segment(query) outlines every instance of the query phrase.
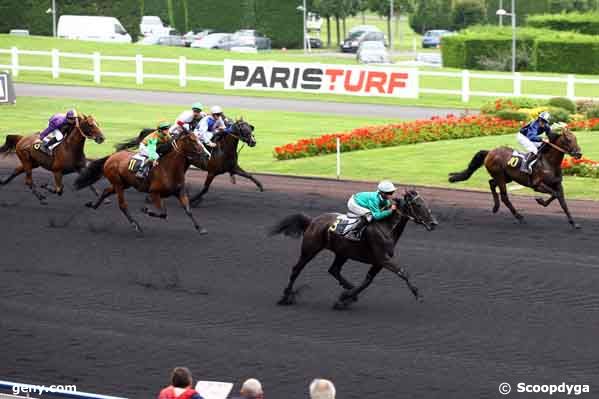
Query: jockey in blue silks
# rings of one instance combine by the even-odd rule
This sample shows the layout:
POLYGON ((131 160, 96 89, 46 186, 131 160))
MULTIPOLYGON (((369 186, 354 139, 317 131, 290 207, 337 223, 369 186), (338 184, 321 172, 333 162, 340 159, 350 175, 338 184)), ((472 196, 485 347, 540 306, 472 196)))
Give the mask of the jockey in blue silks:
POLYGON ((212 140, 215 134, 223 132, 226 133, 230 132, 231 126, 227 126, 221 106, 213 106, 211 109, 211 114, 203 118, 200 122, 195 132, 201 142, 208 147, 214 148, 217 145, 212 140))
POLYGON ((547 135, 551 135, 551 128, 549 124, 552 115, 545 111, 540 113, 538 118, 535 120, 522 127, 517 135, 517 140, 528 152, 526 160, 526 165, 530 173, 532 173, 532 167, 536 161, 539 147, 541 146, 543 141, 540 136, 544 133, 547 135))

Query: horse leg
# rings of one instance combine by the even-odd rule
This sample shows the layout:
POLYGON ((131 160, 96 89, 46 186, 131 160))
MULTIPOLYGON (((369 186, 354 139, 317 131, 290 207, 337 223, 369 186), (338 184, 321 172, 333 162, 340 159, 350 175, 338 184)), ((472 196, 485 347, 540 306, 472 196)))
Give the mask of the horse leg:
POLYGON ((258 188, 260 192, 264 191, 262 184, 255 178, 250 174, 237 165, 236 165, 232 171, 231 172, 232 175, 238 175, 248 179, 252 181, 258 188))
POLYGON ((423 298, 419 291, 417 287, 412 284, 409 277, 409 273, 403 268, 395 264, 391 259, 388 259, 383 262, 382 267, 383 267, 395 274, 399 277, 405 281, 408 287, 418 302, 422 302, 423 298))
POLYGON ((45 196, 38 191, 34 183, 33 182, 32 173, 32 169, 30 168, 25 168, 26 177, 25 179, 25 183, 30 189, 33 195, 39 200, 41 205, 47 205, 46 198, 45 196))
POLYGON ((579 224, 575 223, 569 211, 568 206, 565 199, 563 185, 560 183, 556 192, 551 195, 557 197, 558 200, 563 210, 567 217, 568 221, 571 225, 572 227, 576 229, 580 229, 581 227, 579 224))
POLYGON ((554 195, 552 195, 546 200, 541 197, 536 197, 535 199, 538 204, 544 207, 546 207, 558 197, 554 195))
POLYGON ((293 290, 293 285, 303 269, 323 248, 322 246, 309 245, 306 240, 306 237, 304 236, 300 258, 292 270, 287 287, 285 289, 282 298, 278 302, 279 305, 291 305, 295 303, 295 293, 293 290))
POLYGON ((205 181, 204 186, 200 193, 197 194, 190 199, 191 206, 193 207, 197 207, 202 201, 205 194, 209 189, 210 186, 215 176, 214 174, 208 174, 205 181))
POLYGON ((509 199, 507 192, 507 189, 505 181, 501 181, 497 182, 498 185, 500 190, 501 198, 502 201, 511 212, 516 219, 521 223, 524 223, 524 219, 522 215, 516 210, 509 199))
POLYGON ((114 188, 117 194, 119 207, 122 212, 126 217, 130 224, 134 227, 137 232, 143 233, 142 229, 138 222, 133 219, 129 212, 128 208, 127 203, 124 196, 124 190, 122 186, 115 186, 114 188))
POLYGON ((230 178, 231 184, 235 184, 234 185, 236 184, 236 180, 235 176, 232 172, 228 173, 230 174, 230 178))
POLYGON ((102 205, 105 199, 109 196, 115 194, 115 190, 113 186, 111 184, 111 186, 104 189, 102 193, 98 198, 95 203, 91 201, 85 204, 86 206, 91 208, 95 210, 96 209, 101 205, 102 205))
POLYGON ((57 172, 53 172, 54 178, 54 188, 50 187, 48 187, 48 184, 45 184, 41 187, 46 189, 49 193, 56 194, 60 196, 62 195, 64 187, 62 182, 63 176, 62 171, 55 171, 57 172))
POLYGON ((200 225, 196 220, 193 215, 191 209, 188 196, 186 189, 181 189, 178 196, 179 201, 185 212, 187 216, 191 219, 194 226, 197 231, 202 235, 207 234, 207 230, 200 225))
POLYGON ((499 197, 496 190, 497 188, 497 184, 495 180, 496 179, 490 179, 489 182, 490 187, 494 202, 493 210, 492 208, 493 213, 497 213, 499 209, 500 206, 499 197))
POLYGON ((372 282, 378 273, 382 270, 382 266, 374 265, 369 269, 366 275, 364 280, 359 286, 352 289, 347 290, 342 293, 337 301, 333 306, 334 309, 339 310, 347 309, 351 303, 358 301, 358 295, 368 287, 372 282))
POLYGON ((14 169, 14 170, 11 175, 4 179, 0 179, 0 186, 8 184, 11 181, 16 177, 25 172, 25 170, 22 165, 14 169))
POLYGON ((164 208, 164 204, 159 192, 151 192, 149 196, 150 196, 151 202, 154 206, 160 213, 157 213, 147 207, 142 207, 142 212, 148 215, 148 216, 166 219, 167 217, 166 209, 164 208))
POLYGON ((339 283, 345 290, 350 290, 356 287, 341 275, 341 270, 344 264, 348 258, 336 255, 332 265, 331 266, 328 271, 339 283))

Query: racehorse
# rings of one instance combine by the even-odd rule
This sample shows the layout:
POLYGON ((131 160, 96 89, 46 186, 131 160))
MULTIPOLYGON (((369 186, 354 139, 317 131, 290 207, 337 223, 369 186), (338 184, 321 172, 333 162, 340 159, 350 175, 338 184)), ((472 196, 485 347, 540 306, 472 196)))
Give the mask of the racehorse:
MULTIPOLYGON (((85 139, 93 139, 96 143, 101 144, 105 138, 94 118, 90 115, 86 116, 82 114, 77 119, 70 131, 66 132, 66 136, 61 144, 55 148, 52 157, 41 150, 42 144, 37 133, 26 137, 18 135, 8 135, 5 143, 0 149, 0 154, 15 151, 21 163, 10 176, 0 181, 0 185, 5 185, 22 173, 26 173, 25 183, 31 190, 41 204, 45 204, 46 197, 37 190, 32 177, 32 170, 40 166, 52 172, 54 176, 54 189, 45 185, 41 186, 52 194, 62 195, 64 188, 62 180, 64 175, 75 172, 80 173, 86 165, 86 160, 84 152, 85 139)), ((97 196, 98 194, 93 186, 89 187, 97 196)))
POLYGON ((128 220, 134 227, 137 232, 142 232, 141 225, 130 215, 123 191, 132 186, 139 191, 149 193, 150 198, 158 213, 145 207, 141 211, 150 216, 166 219, 167 215, 162 198, 174 195, 178 197, 180 203, 188 217, 192 220, 194 227, 202 234, 207 234, 206 230, 197 223, 191 211, 189 200, 185 186, 185 174, 192 161, 199 162, 203 152, 201 145, 194 134, 187 132, 183 132, 168 145, 173 149, 161 157, 157 165, 153 167, 147 179, 141 179, 137 177, 135 172, 130 170, 130 165, 132 153, 128 151, 120 151, 92 162, 81 174, 75 182, 75 188, 78 190, 96 182, 104 175, 112 185, 105 189, 95 203, 90 202, 85 205, 97 210, 107 196, 117 193, 119 207, 128 220))
POLYGON ((292 269, 288 284, 278 305, 290 305, 295 303, 294 283, 305 266, 323 249, 327 249, 335 253, 335 259, 328 271, 345 290, 340 296, 334 307, 336 309, 344 309, 357 300, 359 294, 369 286, 380 271, 385 268, 404 280, 417 300, 422 300, 419 290, 412 284, 406 270, 393 261, 394 249, 409 220, 422 225, 431 232, 438 223, 422 197, 414 190, 405 191, 404 196, 392 199, 397 208, 389 217, 368 225, 361 241, 352 241, 331 231, 339 214, 327 213, 312 219, 302 214, 290 215, 279 222, 270 230, 269 235, 283 234, 294 237, 303 236, 300 258, 292 269), (354 260, 371 265, 363 282, 357 288, 341 275, 341 269, 348 259, 354 260))
POLYGON ((565 154, 568 154, 577 159, 581 158, 582 154, 575 135, 566 127, 562 127, 562 134, 554 133, 549 134, 549 141, 545 141, 539 151, 539 157, 534 167, 532 175, 523 172, 518 168, 510 165, 516 166, 518 159, 513 154, 513 150, 508 147, 499 147, 490 151, 482 150, 475 154, 468 167, 463 171, 449 174, 449 181, 453 183, 469 179, 473 173, 483 165, 491 176, 489 183, 494 202, 493 213, 498 212, 500 205, 496 190, 499 186, 501 200, 519 222, 524 224, 524 218, 514 207, 508 198, 506 184, 513 181, 541 193, 551 194, 548 199, 536 198, 536 202, 546 208, 553 200, 557 199, 566 215, 569 223, 575 228, 581 228, 578 224, 574 222, 568 209, 564 194, 561 165, 565 154))
MULTIPOLYGON (((194 162, 193 165, 208 172, 201 192, 191 198, 191 205, 194 207, 200 204, 204 196, 208 191, 213 180, 217 175, 229 173, 232 183, 235 184, 235 174, 244 177, 252 181, 258 187, 259 191, 263 192, 263 187, 261 183, 250 174, 241 168, 238 163, 238 148, 239 140, 251 147, 256 146, 256 140, 253 133, 255 127, 244 120, 240 119, 232 124, 230 133, 216 133, 214 140, 218 146, 213 149, 209 162, 194 162)), ((117 150, 121 150, 137 146, 153 129, 143 129, 136 138, 121 143, 117 146, 117 150)))

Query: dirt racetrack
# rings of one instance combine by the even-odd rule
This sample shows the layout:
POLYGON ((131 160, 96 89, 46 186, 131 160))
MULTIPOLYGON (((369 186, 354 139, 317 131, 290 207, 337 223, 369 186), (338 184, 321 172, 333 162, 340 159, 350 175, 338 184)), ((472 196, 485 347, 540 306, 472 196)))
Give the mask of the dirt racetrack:
MULTIPOLYGON (((573 232, 556 204, 542 210, 530 198, 514 197, 514 204, 524 211, 528 224, 517 226, 503 208, 499 215, 491 215, 489 194, 423 189, 441 225, 431 233, 410 223, 395 252, 425 296, 425 303, 416 303, 403 282, 384 270, 350 311, 337 312, 331 308, 341 289, 327 272, 333 256, 323 253, 310 264, 297 282, 304 286, 297 305, 290 307, 275 306, 298 254, 298 241, 282 237, 265 239, 266 228, 285 215, 299 211, 312 215, 344 209, 348 193, 369 188, 366 184, 261 176, 267 191, 261 194, 240 179, 235 187, 222 175, 195 213, 210 233, 199 237, 173 198, 168 201, 169 221, 151 219, 138 213, 144 196, 128 192, 131 207, 147 234, 137 237, 113 203, 94 212, 81 205, 92 197, 88 190, 51 199, 43 208, 24 187, 21 178, 0 189, 1 250, 0 255, 0 379, 41 384, 76 384, 79 390, 138 398, 154 397, 167 380, 170 368, 186 364, 201 379, 237 382, 251 376, 263 381, 267 398, 305 398, 312 377, 328 377, 337 384, 338 398, 497 398, 499 383, 558 384, 591 384, 589 398, 596 396, 599 365, 599 207, 593 202, 571 201, 572 212, 584 229, 573 232), (74 214, 70 225, 60 227, 74 214)), ((361 281, 367 268, 350 261, 343 271, 354 282, 361 281)), ((0 164, 0 175, 7 175, 12 160, 0 164)), ((195 191, 202 173, 191 172, 195 191)), ((545 397, 541 394, 513 394, 509 397, 545 397)), ((37 181, 48 179, 47 173, 36 173, 37 181)))

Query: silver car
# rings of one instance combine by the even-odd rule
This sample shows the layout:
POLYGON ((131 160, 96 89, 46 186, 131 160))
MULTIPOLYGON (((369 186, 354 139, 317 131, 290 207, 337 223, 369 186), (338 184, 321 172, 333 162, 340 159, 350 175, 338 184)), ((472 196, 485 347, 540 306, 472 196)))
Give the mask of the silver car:
POLYGON ((357 61, 360 63, 391 63, 391 59, 383 43, 378 41, 366 41, 361 43, 357 51, 357 61))

